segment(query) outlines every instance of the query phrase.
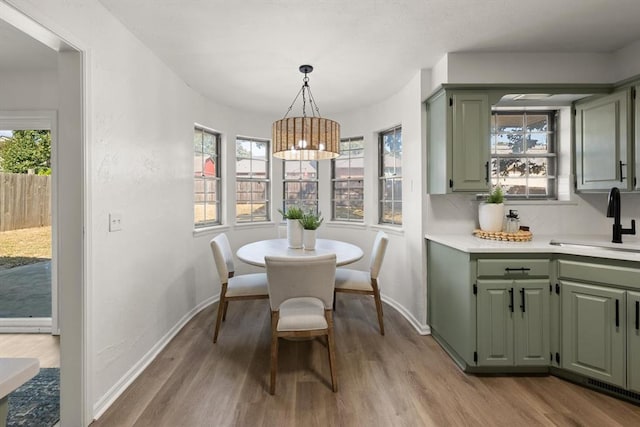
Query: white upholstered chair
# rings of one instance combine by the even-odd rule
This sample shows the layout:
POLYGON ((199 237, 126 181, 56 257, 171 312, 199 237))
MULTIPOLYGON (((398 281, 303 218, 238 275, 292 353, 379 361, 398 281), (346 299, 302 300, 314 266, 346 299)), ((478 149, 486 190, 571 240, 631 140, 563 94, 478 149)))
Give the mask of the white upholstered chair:
POLYGON ((267 277, 265 273, 261 273, 247 274, 235 276, 235 271, 232 251, 226 234, 222 233, 211 240, 210 244, 219 277, 221 284, 221 289, 215 328, 213 340, 216 344, 221 322, 225 320, 229 301, 237 300, 258 299, 264 299, 268 298, 267 282, 267 277))
POLYGON ((375 239, 370 260, 369 271, 363 271, 344 268, 337 268, 335 288, 336 293, 340 292, 370 295, 374 297, 377 312, 380 332, 384 336, 383 312, 378 282, 379 273, 388 243, 388 236, 383 231, 379 231, 375 239))
POLYGON ((336 254, 318 256, 298 258, 276 257, 265 256, 269 296, 271 308, 271 362, 270 393, 275 394, 279 338, 309 338, 326 334, 332 385, 332 391, 337 392, 337 386, 332 307, 333 302, 336 265, 336 254))

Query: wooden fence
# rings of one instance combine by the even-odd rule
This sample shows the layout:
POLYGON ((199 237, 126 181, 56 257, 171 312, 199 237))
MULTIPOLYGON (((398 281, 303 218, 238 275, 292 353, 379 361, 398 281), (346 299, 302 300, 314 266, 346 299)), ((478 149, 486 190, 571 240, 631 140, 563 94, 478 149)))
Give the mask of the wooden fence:
POLYGON ((19 229, 46 226, 51 225, 51 176, 43 176, 0 172, 0 232, 19 229))

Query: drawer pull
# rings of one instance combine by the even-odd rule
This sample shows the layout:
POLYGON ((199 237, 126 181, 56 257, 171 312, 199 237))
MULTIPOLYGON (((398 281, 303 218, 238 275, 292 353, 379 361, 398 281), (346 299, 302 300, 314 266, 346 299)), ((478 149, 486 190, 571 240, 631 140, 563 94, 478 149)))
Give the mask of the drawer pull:
POLYGON ((485 181, 488 185, 489 181, 489 164, 488 160, 485 164, 485 181))
POLYGON ((511 268, 507 267, 506 269, 505 267, 505 272, 509 273, 512 272, 521 272, 523 273, 532 269, 530 268, 523 267, 517 268, 511 268))
POLYGON ((615 304, 615 319, 616 327, 619 327, 619 301, 620 300, 616 299, 615 304))
POLYGON ((523 313, 526 311, 525 306, 525 290, 523 289, 520 290, 521 296, 521 306, 520 306, 523 313))
POLYGON ((636 330, 640 330, 640 301, 635 301, 635 328, 636 330))
POLYGON ((509 292, 510 300, 509 309, 512 314, 514 311, 514 303, 513 288, 512 288, 507 292, 509 292))

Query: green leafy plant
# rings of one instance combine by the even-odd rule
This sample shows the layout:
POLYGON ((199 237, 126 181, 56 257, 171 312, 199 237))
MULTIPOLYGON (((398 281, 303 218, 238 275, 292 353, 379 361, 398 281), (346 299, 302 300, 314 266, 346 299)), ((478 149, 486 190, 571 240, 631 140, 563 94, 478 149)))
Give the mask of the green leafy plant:
POLYGON ((305 230, 315 230, 322 224, 323 220, 320 213, 316 215, 312 213, 305 213, 299 220, 300 223, 305 230))
POLYGON ((284 219, 299 220, 303 218, 304 214, 301 208, 297 206, 290 206, 286 211, 286 212, 281 209, 278 209, 278 212, 281 213, 284 219))
POLYGON ((502 189, 500 186, 496 186, 490 193, 486 201, 488 203, 492 203, 496 204, 503 203, 504 201, 504 194, 502 189))

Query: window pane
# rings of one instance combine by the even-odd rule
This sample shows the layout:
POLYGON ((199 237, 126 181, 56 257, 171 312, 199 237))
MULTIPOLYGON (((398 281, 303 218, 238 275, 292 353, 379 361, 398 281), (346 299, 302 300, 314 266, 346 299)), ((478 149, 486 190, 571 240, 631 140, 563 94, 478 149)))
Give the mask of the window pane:
POLYGON ((251 141, 243 140, 237 140, 236 143, 236 156, 237 160, 244 159, 250 159, 251 157, 251 141))
POLYGON ((547 176, 547 172, 548 168, 547 166, 549 159, 545 158, 530 158, 528 164, 529 173, 530 177, 540 177, 547 176))
POLYGON ((533 132, 539 132, 543 131, 545 132, 549 130, 548 123, 548 115, 544 115, 526 114, 526 125, 527 123, 526 131, 530 133, 533 132))
POLYGON ((527 142, 526 146, 528 154, 547 153, 548 151, 548 133, 533 133, 527 135, 527 142))
POLYGON ((205 132, 203 136, 203 152, 206 154, 213 154, 213 155, 217 154, 217 147, 216 140, 214 135, 208 132, 205 132))
POLYGON ((197 153, 202 153, 203 146, 202 148, 202 146, 203 134, 201 130, 196 129, 194 132, 194 152, 197 153))
POLYGON ((317 161, 284 161, 284 180, 295 179, 317 179, 317 161))
POLYGON ((269 187, 269 142, 265 141, 246 139, 236 139, 236 222, 256 222, 269 220, 269 207, 268 203, 269 187))
POLYGON ((512 133, 522 133, 523 129, 523 116, 520 114, 515 115, 511 114, 506 114, 502 115, 496 115, 496 132, 505 134, 512 133))
POLYGON ((554 194, 549 191, 555 187, 555 180, 551 178, 547 179, 541 178, 533 178, 529 180, 529 193, 531 196, 544 197, 548 197, 554 194))

